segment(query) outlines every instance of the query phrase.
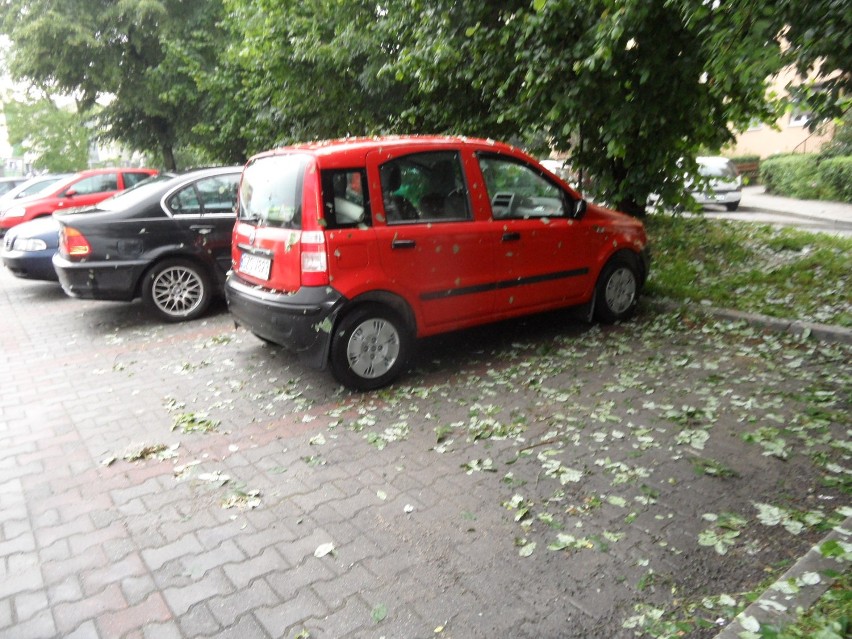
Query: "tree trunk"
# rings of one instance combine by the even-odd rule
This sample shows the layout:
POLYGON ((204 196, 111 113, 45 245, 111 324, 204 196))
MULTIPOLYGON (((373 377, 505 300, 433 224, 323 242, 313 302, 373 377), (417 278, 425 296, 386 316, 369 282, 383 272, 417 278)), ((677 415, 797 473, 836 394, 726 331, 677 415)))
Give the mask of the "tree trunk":
POLYGON ((618 204, 618 210, 638 218, 644 218, 646 215, 646 211, 645 206, 641 205, 630 198, 624 198, 618 204))
POLYGON ((170 145, 163 145, 162 148, 163 161, 165 170, 170 171, 175 171, 177 170, 173 147, 170 145))

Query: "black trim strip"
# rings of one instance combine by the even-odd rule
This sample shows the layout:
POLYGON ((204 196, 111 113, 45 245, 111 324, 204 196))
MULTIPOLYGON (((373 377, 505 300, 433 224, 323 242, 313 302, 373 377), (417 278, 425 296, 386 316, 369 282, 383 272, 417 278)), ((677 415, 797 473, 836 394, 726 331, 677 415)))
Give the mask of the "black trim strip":
POLYGON ((421 301, 428 301, 448 298, 497 290, 501 290, 544 282, 581 276, 589 273, 589 267, 582 268, 539 275, 530 277, 507 280, 467 287, 428 292, 420 295, 421 301))

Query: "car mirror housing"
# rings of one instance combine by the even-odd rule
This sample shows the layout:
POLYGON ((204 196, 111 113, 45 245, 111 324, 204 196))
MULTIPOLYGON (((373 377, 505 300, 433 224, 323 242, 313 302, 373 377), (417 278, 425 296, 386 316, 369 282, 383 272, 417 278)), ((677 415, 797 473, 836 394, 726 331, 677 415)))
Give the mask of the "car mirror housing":
POLYGON ((572 217, 579 220, 584 216, 587 210, 587 202, 584 198, 573 201, 573 206, 572 217))
POLYGON ((71 189, 67 191, 65 191, 62 195, 63 197, 68 198, 76 196, 78 194, 76 190, 72 189, 71 189))

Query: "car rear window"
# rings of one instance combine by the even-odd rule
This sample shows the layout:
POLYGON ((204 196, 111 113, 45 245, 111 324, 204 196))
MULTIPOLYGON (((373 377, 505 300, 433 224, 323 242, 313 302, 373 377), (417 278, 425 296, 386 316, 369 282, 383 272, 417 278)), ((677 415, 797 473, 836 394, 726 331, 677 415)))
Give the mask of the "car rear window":
POLYGON ((294 154, 263 157, 248 165, 244 170, 239 192, 238 218, 245 221, 291 229, 301 229, 301 215, 302 187, 305 167, 308 161, 308 156, 294 154))
POLYGON ((699 171, 701 175, 705 177, 735 179, 737 176, 737 172, 733 163, 720 163, 718 164, 699 164, 699 171))

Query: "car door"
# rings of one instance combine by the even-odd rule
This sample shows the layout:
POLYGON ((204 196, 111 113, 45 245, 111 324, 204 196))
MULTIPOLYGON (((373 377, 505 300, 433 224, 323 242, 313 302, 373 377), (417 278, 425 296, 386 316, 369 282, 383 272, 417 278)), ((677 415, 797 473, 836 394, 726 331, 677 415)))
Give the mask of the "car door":
POLYGON ((370 179, 376 241, 385 278, 394 289, 406 298, 417 316, 421 335, 473 324, 476 319, 489 316, 493 309, 494 290, 492 284, 493 244, 487 237, 487 224, 474 218, 460 154, 455 148, 425 151, 397 152, 389 159, 387 153, 375 152, 367 156, 367 166, 370 179))
POLYGON ((174 221, 178 223, 183 233, 190 241, 194 252, 210 258, 218 267, 219 274, 223 277, 230 267, 231 261, 231 239, 235 218, 235 210, 240 171, 204 177, 183 186, 166 197, 165 204, 174 221))
POLYGON ((595 242, 591 241, 586 227, 572 218, 573 203, 569 194, 537 168, 516 158, 496 153, 478 153, 479 165, 488 193, 494 222, 499 225, 495 258, 495 269, 499 278, 495 301, 497 314, 515 314, 522 311, 533 311, 571 304, 586 296, 590 290, 595 242))
POLYGON ((57 206, 58 210, 91 206, 117 193, 120 189, 117 172, 106 172, 84 177, 68 186, 60 196, 57 206))

